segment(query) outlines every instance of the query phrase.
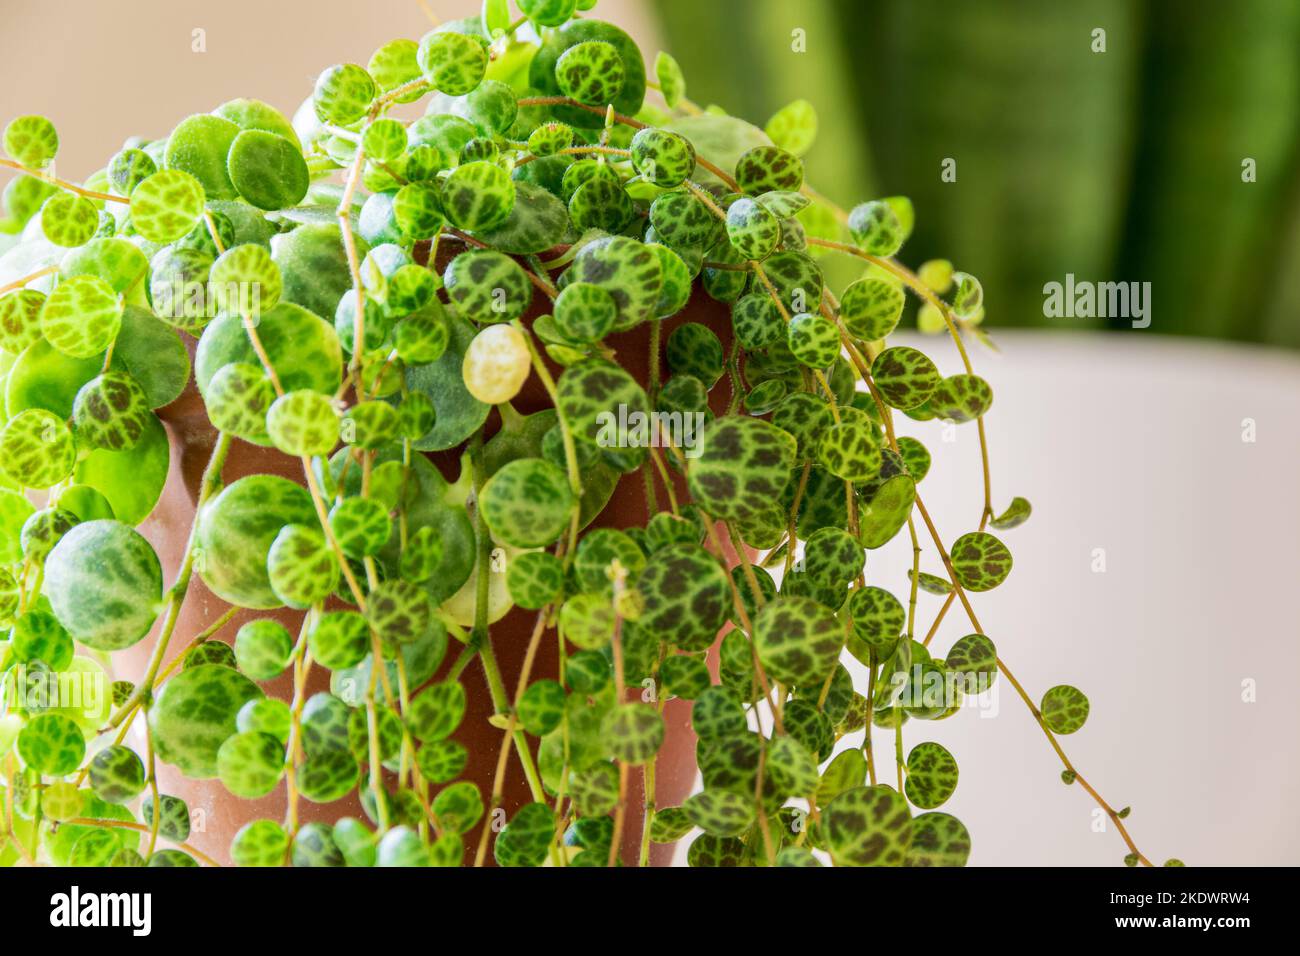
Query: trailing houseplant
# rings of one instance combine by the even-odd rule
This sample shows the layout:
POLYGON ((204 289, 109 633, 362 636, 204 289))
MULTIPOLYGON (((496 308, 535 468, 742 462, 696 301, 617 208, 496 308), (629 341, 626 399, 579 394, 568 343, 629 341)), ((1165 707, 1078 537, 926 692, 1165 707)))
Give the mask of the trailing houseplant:
POLYGON ((588 16, 589 0, 487 0, 481 14, 324 71, 292 123, 266 103, 241 99, 184 120, 162 140, 130 139, 100 172, 75 185, 53 172, 59 137, 47 118, 20 116, 4 132, 7 230, 18 238, 0 262, 0 476, 0 670, 0 862, 88 865, 192 865, 210 858, 190 842, 187 802, 158 787, 163 765, 247 801, 283 792, 283 812, 246 821, 228 849, 238 865, 645 865, 653 847, 687 837, 692 865, 964 865, 971 845, 966 826, 940 808, 958 781, 954 755, 924 737, 925 721, 951 718, 1001 675, 1021 697, 1076 783, 1106 811, 1129 849, 1126 863, 1145 862, 1116 811, 1076 771, 1056 739, 1083 725, 1088 699, 1068 685, 1031 699, 980 627, 971 594, 1000 585, 1013 565, 999 532, 1029 517, 1024 498, 994 512, 983 423, 993 397, 965 350, 983 315, 980 282, 936 260, 913 272, 894 259, 913 225, 910 202, 897 196, 841 210, 802 181, 816 119, 801 100, 760 128, 688 101, 676 62, 661 52, 651 70, 624 31, 588 16), (922 441, 895 432, 897 418, 973 424, 985 454, 979 520, 957 537, 939 533, 918 490, 931 461, 922 441), (198 443, 207 461, 189 477, 196 506, 173 574, 144 533, 177 455, 198 443), (704 790, 674 806, 655 805, 667 703, 690 701, 704 790), (918 349, 887 344, 911 293, 920 299, 919 323, 951 334, 963 368, 946 376, 918 349), (490 699, 491 773, 474 780, 461 726, 473 695, 490 699), (865 572, 865 554, 905 534, 915 561, 897 596, 865 572), (852 257, 862 274, 836 294, 818 264, 827 254, 852 257), (972 630, 938 656, 930 641, 954 604, 972 630), (927 632, 917 620, 920 589, 945 597, 927 632), (220 608, 190 628, 200 590, 220 608), (505 779, 526 785, 528 799, 507 808, 505 779), (500 655, 517 663, 515 687, 503 680, 500 655), (630 493, 643 520, 626 527, 630 493))

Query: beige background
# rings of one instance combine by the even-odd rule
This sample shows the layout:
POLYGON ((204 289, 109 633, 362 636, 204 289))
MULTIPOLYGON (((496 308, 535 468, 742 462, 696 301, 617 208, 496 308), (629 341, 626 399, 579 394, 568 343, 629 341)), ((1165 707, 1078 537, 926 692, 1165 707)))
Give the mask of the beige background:
MULTIPOLYGON (((989 634, 1035 698, 1055 682, 1077 683, 1094 705, 1087 728, 1063 742, 1085 774, 1117 806, 1132 804, 1131 827, 1142 849, 1158 860, 1177 854, 1191 864, 1300 864, 1300 830, 1294 822, 1300 789, 1299 721, 1300 628, 1296 625, 1300 366, 1294 355, 1170 340, 1137 331, 1110 336, 1002 335, 1003 355, 974 352, 998 397, 988 422, 997 505, 1020 493, 1035 504, 1030 523, 1006 535, 1017 561, 1007 585, 975 600, 989 634), (1243 418, 1256 419, 1258 441, 1241 442, 1243 418), (1093 548, 1106 548, 1107 572, 1092 572, 1093 548), (1241 700, 1245 680, 1257 681, 1257 703, 1241 700)), ((128 134, 163 135, 181 118, 236 96, 253 95, 292 113, 324 66, 339 61, 365 62, 376 45, 397 36, 419 37, 431 24, 416 0, 223 0, 0 0, 0 117, 35 111, 52 116, 63 135, 60 172, 78 179, 105 163, 128 134), (206 53, 190 50, 195 28, 206 30, 206 53)), ((940 724, 909 726, 907 740, 937 739, 954 750, 963 780, 949 807, 974 834, 973 864, 1118 864, 1124 848, 1114 832, 1094 833, 1091 803, 1080 789, 1061 786, 1057 761, 1018 700, 1003 685, 997 718, 968 713, 940 724)), ((915 426, 937 460, 921 491, 949 540, 970 527, 979 507, 979 459, 973 431, 963 427, 946 443, 937 426, 915 426)), ((599 13, 627 27, 653 53, 652 17, 638 0, 602 0, 599 13)), ((869 557, 868 576, 901 588, 907 557, 904 541, 869 557)), ((934 644, 940 652, 968 630, 954 611, 934 644)), ((477 2, 430 0, 447 19, 477 9, 477 2)), ((920 619, 926 627, 940 600, 922 594, 920 619)), ((943 369, 956 370, 956 356, 929 341, 943 369)))
MULTIPOLYGON (((479 13, 477 0, 400 0, 0 0, 0 118, 38 112, 53 119, 62 136, 58 167, 64 175, 79 179, 107 163, 128 135, 163 136, 184 116, 208 111, 226 100, 245 95, 265 100, 291 117, 325 67, 340 62, 366 63, 375 48, 396 37, 418 39, 433 26, 430 14, 448 20, 479 13), (205 30, 206 53, 192 51, 194 30, 205 30)), ((634 0, 601 0, 599 13, 633 33, 653 55, 652 12, 634 0)))

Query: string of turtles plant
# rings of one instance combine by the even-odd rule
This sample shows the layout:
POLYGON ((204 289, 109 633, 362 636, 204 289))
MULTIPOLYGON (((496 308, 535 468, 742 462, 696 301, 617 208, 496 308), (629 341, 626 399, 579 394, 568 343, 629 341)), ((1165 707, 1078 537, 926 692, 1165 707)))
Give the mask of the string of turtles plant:
POLYGON ((292 123, 266 103, 242 98, 184 120, 162 140, 133 139, 79 186, 53 173, 59 138, 49 119, 23 115, 4 129, 7 251, 0 261, 0 603, 3 709, 0 713, 0 862, 185 866, 212 861, 189 843, 188 806, 158 789, 158 762, 252 800, 285 785, 286 815, 247 823, 229 848, 238 865, 503 865, 615 865, 634 813, 643 823, 635 860, 694 831, 691 865, 964 865, 971 845, 966 826, 940 808, 958 783, 956 758, 934 741, 904 747, 905 732, 954 715, 1000 673, 1022 698, 1075 783, 1108 813, 1135 863, 1145 863, 1123 820, 1072 765, 1057 739, 1082 727, 1090 704, 1077 688, 1057 685, 1035 702, 1000 659, 969 598, 1004 582, 1013 559, 996 535, 1030 516, 1022 497, 995 516, 983 422, 993 392, 973 370, 963 339, 983 336, 980 282, 939 260, 911 272, 894 258, 913 227, 911 203, 897 196, 841 210, 804 184, 802 159, 817 130, 811 105, 796 101, 760 128, 687 100, 678 64, 660 52, 649 80, 641 53, 622 29, 587 16, 592 0, 488 0, 480 16, 382 45, 367 62, 327 68, 292 123), (169 441, 157 413, 193 382, 217 433, 182 565, 171 580, 138 526, 154 508, 168 470, 169 441), (918 492, 931 460, 920 440, 896 434, 895 417, 976 424, 983 456, 983 505, 975 531, 942 538, 918 492), (653 795, 667 700, 691 700, 704 790, 675 807, 629 804, 631 774, 653 795), (455 738, 481 669, 502 738, 490 791, 463 777, 469 754, 455 738), (911 293, 920 298, 920 326, 952 335, 963 370, 946 376, 917 348, 887 345, 911 293), (514 605, 536 613, 516 687, 504 686, 492 627, 514 605), (915 558, 903 601, 867 575, 864 556, 907 531, 915 558), (644 527, 588 529, 624 475, 640 475, 650 518, 644 527), (263 473, 226 481, 223 465, 234 442, 274 449, 301 466, 301 482, 263 473), (731 316, 732 348, 700 321, 661 331, 699 288, 731 316), (177 633, 193 574, 230 607, 197 634, 177 633), (648 326, 650 374, 640 382, 620 364, 616 335, 648 326), (358 791, 366 819, 302 823, 301 802, 330 803, 358 791), (523 774, 532 797, 501 828, 476 824, 496 815, 511 771, 523 774), (835 296, 817 262, 830 253, 857 257, 863 274, 835 296), (955 601, 974 628, 937 657, 929 645, 955 601), (228 628, 236 609, 303 611, 297 635, 270 616, 228 628), (127 681, 114 658, 151 634, 148 668, 127 681), (531 378, 553 407, 525 415, 510 404, 531 378), (461 477, 448 482, 423 452, 460 451, 461 477), (946 598, 920 641, 918 589, 946 598), (544 640, 559 647, 558 674, 533 673, 544 640), (258 686, 288 671, 294 691, 286 702, 258 686), (664 423, 705 421, 694 447, 664 423), (68 691, 108 681, 112 694, 76 702, 68 691), (893 769, 874 753, 872 732, 892 737, 893 769), (331 691, 307 695, 308 675, 324 668, 331 691), (425 114, 407 122, 388 114, 427 98, 425 114), (705 657, 726 626, 715 681, 705 657), (855 685, 844 652, 868 675, 855 685), (920 569, 929 548, 943 574, 920 569))

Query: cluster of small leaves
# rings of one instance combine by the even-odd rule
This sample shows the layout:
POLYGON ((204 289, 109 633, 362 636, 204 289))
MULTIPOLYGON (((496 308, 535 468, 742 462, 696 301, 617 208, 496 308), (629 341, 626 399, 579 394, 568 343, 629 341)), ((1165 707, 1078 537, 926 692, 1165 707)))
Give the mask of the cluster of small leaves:
MULTIPOLYGON (((59 142, 48 119, 22 116, 5 130, 4 149, 26 171, 5 189, 6 229, 22 240, 0 263, 0 281, 19 271, 0 299, 0 587, 3 802, 0 863, 44 853, 60 864, 193 865, 185 802, 156 792, 151 757, 248 800, 276 792, 322 804, 359 792, 365 817, 299 825, 296 815, 247 823, 228 850, 239 866, 459 866, 488 844, 500 865, 603 865, 612 860, 627 768, 653 763, 665 742, 668 699, 692 701, 703 792, 647 816, 649 841, 672 843, 694 831, 692 865, 963 865, 971 847, 965 826, 939 808, 957 786, 957 759, 938 743, 917 743, 889 787, 850 734, 952 716, 960 701, 927 697, 922 686, 997 675, 994 642, 972 633, 939 659, 913 637, 903 601, 866 578, 866 557, 905 529, 931 458, 919 439, 892 437, 891 408, 915 420, 975 421, 991 407, 989 384, 969 372, 946 376, 917 348, 885 345, 906 305, 899 276, 874 265, 836 297, 824 280, 815 239, 849 242, 866 257, 893 257, 912 230, 912 205, 900 196, 861 204, 841 223, 804 188, 803 154, 816 136, 816 113, 801 99, 777 113, 764 129, 689 103, 678 64, 662 52, 652 66, 663 107, 647 101, 647 65, 626 32, 585 15, 590 0, 518 0, 535 40, 514 31, 505 2, 323 72, 292 122, 267 103, 241 98, 182 121, 162 140, 132 139, 79 187, 45 175, 59 142), (88 709, 46 694, 68 675, 105 685, 102 657, 169 629, 181 597, 137 527, 154 508, 168 472, 169 444, 157 415, 192 379, 221 438, 273 449, 303 463, 305 483, 269 474, 210 476, 186 565, 235 609, 304 611, 298 634, 256 612, 234 635, 204 634, 148 688, 124 684, 88 709), (535 799, 479 838, 495 804, 464 772, 470 755, 454 737, 467 711, 466 684, 437 674, 449 652, 518 605, 559 631, 565 666, 497 705, 504 746, 521 733, 535 799), (677 321, 664 339, 667 379, 640 382, 617 362, 616 336, 678 317, 696 288, 731 314, 731 349, 705 324, 677 321), (689 494, 637 529, 590 528, 624 474, 684 471, 689 494), (701 422, 690 446, 651 453, 654 413, 701 422), (152 751, 141 755, 102 730, 145 714, 152 751), (509 404, 530 381, 550 392, 555 408, 524 417, 509 404), (450 483, 421 452, 467 450, 460 479, 450 483), (764 560, 732 571, 721 556, 717 529, 764 560), (331 691, 301 698, 304 670, 327 668, 331 691), (387 116, 389 107, 428 98, 426 113, 409 123, 387 116), (288 703, 259 686, 289 673, 299 689, 288 703), (705 658, 728 621, 716 681, 705 658), (871 673, 856 685, 842 659, 846 651, 871 673), (715 415, 709 398, 731 391, 726 414, 715 415), (780 721, 760 720, 775 693, 780 721), (140 819, 156 833, 111 826, 140 819)), ((982 525, 951 545, 954 582, 971 592, 999 586, 1012 568, 1008 548, 982 525)), ((977 279, 928 262, 920 279, 937 294, 953 290, 939 319, 972 329, 984 312, 977 279)), ((1043 698, 1042 717, 1057 734, 1077 731, 1089 707, 1079 690, 1056 686, 1043 698)), ((1010 529, 1030 514, 1019 497, 993 527, 1010 529)))

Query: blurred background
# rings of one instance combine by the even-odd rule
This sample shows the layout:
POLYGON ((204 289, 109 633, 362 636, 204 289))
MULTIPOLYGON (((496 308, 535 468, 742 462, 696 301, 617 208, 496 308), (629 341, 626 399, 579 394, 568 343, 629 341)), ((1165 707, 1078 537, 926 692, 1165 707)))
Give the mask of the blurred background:
MULTIPOLYGON (((593 14, 623 26, 651 59, 661 47, 677 56, 695 103, 716 104, 759 125, 794 99, 815 104, 821 132, 806 159, 809 181, 841 205, 902 193, 915 200, 916 231, 900 255, 910 265, 941 256, 983 280, 988 327, 1002 354, 975 347, 972 359, 998 395, 988 421, 995 509, 1021 494, 1034 502, 1033 518, 1006 537, 1017 558, 1010 580, 977 602, 989 634, 1035 698, 1054 683, 1076 683, 1093 701, 1088 726, 1063 742, 1082 770, 1114 805, 1135 807, 1129 822, 1144 852, 1197 864, 1297 864, 1300 830, 1287 824, 1300 797, 1300 701, 1291 679, 1300 669, 1300 634, 1294 605, 1300 533, 1300 170, 1300 4, 1293 0, 682 0, 601 0, 593 14), (1079 280, 1151 282, 1151 323, 1044 316, 1044 285, 1070 274, 1079 280), (941 177, 946 160, 955 161, 955 182, 941 177)), ((379 44, 479 10, 478 0, 0 0, 0 118, 34 111, 52 117, 63 136, 59 173, 78 179, 101 167, 128 135, 164 136, 179 119, 237 96, 259 96, 291 114, 327 64, 364 61, 379 44)), ((1004 693, 995 721, 971 713, 924 729, 956 754, 964 781, 948 807, 975 835, 971 864, 1119 864, 1124 848, 1117 835, 1100 829, 1084 793, 1061 786, 1058 763, 1019 701, 1004 693)), ((975 519, 981 502, 979 448, 971 430, 908 422, 936 458, 925 496, 938 525, 954 538, 975 519)), ((870 555, 867 576, 897 587, 911 558, 905 541, 870 555)), ((958 368, 950 343, 902 334, 897 341, 924 346, 946 372, 958 368)), ((934 640, 940 652, 968 630, 952 612, 934 640)), ((841 284, 856 273, 852 263, 825 261, 841 284)), ((923 594, 920 619, 927 625, 940 602, 923 594)))
POLYGON ((1291 0, 1087 0, 1043 3, 1038 0, 833 0, 795 3, 777 0, 656 0, 667 44, 685 68, 692 96, 703 103, 716 100, 742 116, 763 117, 796 97, 811 97, 831 134, 808 160, 809 177, 832 198, 852 204, 865 194, 908 194, 917 206, 917 227, 908 254, 951 258, 998 292, 986 320, 993 326, 1106 324, 1042 317, 1043 285, 1072 272, 1077 278, 1150 281, 1154 298, 1153 331, 1300 346, 1300 147, 1300 5, 1291 0), (807 53, 791 51, 792 30, 806 30, 807 53), (956 159, 956 182, 940 181, 940 163, 956 159), (1243 160, 1255 160, 1255 182, 1242 182, 1243 160))
MULTIPOLYGON (((621 24, 650 52, 669 48, 683 66, 692 100, 717 104, 760 125, 784 104, 804 97, 816 106, 823 135, 806 159, 810 182, 843 206, 880 195, 908 194, 917 206, 917 229, 907 248, 910 262, 940 255, 980 277, 989 293, 988 326, 1107 327, 1106 319, 1044 317, 1043 285, 1072 273, 1077 279, 1151 282, 1154 332, 1300 347, 1300 215, 1300 3, 1290 0, 1071 0, 601 0, 594 14, 621 24), (941 180, 941 163, 955 159, 956 181, 941 180), (1252 161, 1254 182, 1242 182, 1245 161, 1252 161)), ((420 37, 434 17, 450 19, 478 12, 478 0, 370 0, 362 6, 340 0, 0 0, 0 113, 46 112, 65 134, 59 166, 76 177, 102 166, 128 133, 163 135, 179 118, 251 92, 291 113, 325 64, 366 58, 375 47, 394 36, 420 37)))

